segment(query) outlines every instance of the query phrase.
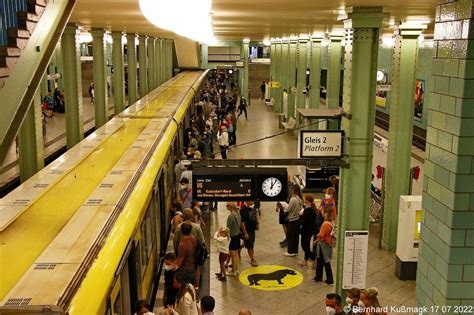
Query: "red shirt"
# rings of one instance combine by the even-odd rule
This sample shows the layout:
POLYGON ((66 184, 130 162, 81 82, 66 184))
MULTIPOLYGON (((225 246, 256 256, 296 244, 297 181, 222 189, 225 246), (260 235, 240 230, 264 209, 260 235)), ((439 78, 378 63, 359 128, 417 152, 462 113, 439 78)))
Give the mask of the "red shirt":
POLYGON ((198 243, 197 239, 194 235, 190 235, 190 237, 185 237, 181 239, 178 247, 178 251, 177 264, 182 270, 187 271, 191 271, 195 269, 196 261, 195 263, 196 252, 198 247, 198 243))
POLYGON ((328 221, 324 221, 324 222, 321 226, 319 234, 317 236, 317 240, 321 240, 323 241, 327 244, 331 245, 332 243, 331 233, 332 229, 332 222, 328 221))

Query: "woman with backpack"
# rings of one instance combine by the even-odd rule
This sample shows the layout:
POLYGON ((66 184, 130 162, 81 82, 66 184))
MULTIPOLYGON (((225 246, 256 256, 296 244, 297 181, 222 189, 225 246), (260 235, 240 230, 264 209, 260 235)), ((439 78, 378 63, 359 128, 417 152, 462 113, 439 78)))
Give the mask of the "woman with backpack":
POLYGON ((317 283, 322 282, 323 274, 323 268, 325 269, 326 275, 326 281, 322 284, 329 285, 334 284, 332 269, 330 263, 332 258, 333 248, 335 244, 334 229, 331 207, 327 205, 324 209, 325 220, 320 229, 320 231, 314 244, 316 248, 317 261, 316 270, 316 274, 314 279, 317 283))

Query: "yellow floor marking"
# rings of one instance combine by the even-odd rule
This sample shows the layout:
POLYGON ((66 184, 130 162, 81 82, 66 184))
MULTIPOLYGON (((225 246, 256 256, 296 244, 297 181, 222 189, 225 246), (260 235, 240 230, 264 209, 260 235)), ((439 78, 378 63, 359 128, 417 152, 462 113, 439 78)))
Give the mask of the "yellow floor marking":
POLYGON ((254 267, 245 270, 238 276, 241 283, 252 288, 260 290, 285 290, 296 287, 302 283, 303 279, 303 275, 298 271, 288 267, 275 265, 266 265, 262 266, 254 267))

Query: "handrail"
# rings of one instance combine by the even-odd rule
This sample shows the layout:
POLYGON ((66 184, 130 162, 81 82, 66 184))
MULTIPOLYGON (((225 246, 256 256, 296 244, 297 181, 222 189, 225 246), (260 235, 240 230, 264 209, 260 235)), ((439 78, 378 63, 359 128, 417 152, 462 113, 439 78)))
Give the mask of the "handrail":
POLYGON ((34 30, 16 65, 2 89, 0 89, 0 98, 2 101, 2 114, 0 117, 0 164, 2 163, 7 153, 12 142, 15 137, 26 114, 56 47, 66 25, 71 15, 77 0, 57 0, 49 3, 34 30))
POLYGON ((8 28, 18 28, 18 12, 27 11, 27 0, 0 0, 0 14, 1 18, 0 23, 0 46, 8 46, 8 34, 7 32, 8 28))

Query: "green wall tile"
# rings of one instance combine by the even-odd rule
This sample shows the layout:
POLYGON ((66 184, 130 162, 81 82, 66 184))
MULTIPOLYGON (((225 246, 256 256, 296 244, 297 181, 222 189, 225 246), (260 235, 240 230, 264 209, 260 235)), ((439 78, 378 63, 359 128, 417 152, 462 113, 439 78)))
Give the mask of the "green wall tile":
MULTIPOLYGON (((446 42, 451 42, 451 50, 449 54, 446 58, 451 58, 449 57, 456 58, 466 58, 467 54, 468 46, 468 40, 464 40, 460 39, 462 40, 449 40, 446 42)), ((448 53, 446 52, 442 52, 446 54, 448 53)))
POLYGON ((466 80, 464 79, 454 78, 450 78, 449 89, 449 95, 458 97, 462 97, 464 96, 466 92, 465 90, 466 80))
MULTIPOLYGON (((472 264, 472 260, 474 256, 474 248, 463 247, 461 248, 453 247, 450 249, 449 262, 452 264, 472 264)), ((470 292, 474 292, 474 288, 473 290, 470 292)))
MULTIPOLYGON (((438 110, 440 109, 441 99, 442 94, 440 94, 433 92, 434 93, 429 93, 431 94, 431 98, 429 103, 427 103, 430 109, 434 110, 438 110)), ((434 77, 435 79, 435 83, 436 81, 436 77, 434 77)))
MULTIPOLYGON (((437 234, 438 232, 438 228, 439 220, 429 212, 427 210, 425 213, 425 221, 424 219, 425 226, 429 228, 433 234, 437 234)), ((439 252, 437 251, 441 249, 434 246, 439 244, 436 243, 438 242, 433 241, 433 238, 429 243, 435 252, 439 252)))
POLYGON ((474 291, 474 282, 448 282, 447 287, 447 293, 446 297, 449 299, 468 299, 472 298, 472 294, 474 291))
POLYGON ((438 129, 445 130, 446 126, 446 119, 448 115, 445 114, 440 112, 434 111, 432 111, 431 114, 432 122, 432 126, 438 129))
MULTIPOLYGON (((435 175, 435 164, 428 160, 425 160, 424 169, 424 175, 429 177, 433 179, 435 175)), ((433 130, 433 128, 429 128, 429 130, 433 130)))
POLYGON ((445 37, 446 35, 446 39, 461 39, 462 37, 462 21, 450 21, 452 22, 447 22, 445 37))
MULTIPOLYGON (((474 247, 474 230, 472 230, 474 227, 474 226, 471 226, 471 230, 467 230, 465 231, 466 235, 465 240, 465 246, 467 246, 474 247)), ((474 272, 472 276, 474 277, 474 272)), ((474 265, 474 261, 473 259, 473 263, 474 265)))
POLYGON ((437 199, 441 199, 441 185, 438 183, 432 180, 428 179, 428 193, 437 199))
POLYGON ((462 0, 456 2, 456 17, 454 18, 461 20, 470 18, 472 9, 472 1, 462 0))
POLYGON ((456 104, 456 98, 452 96, 442 95, 441 96, 441 101, 439 110, 442 112, 453 115, 455 114, 456 104))
POLYGON ((427 273, 428 267, 426 262, 423 256, 419 255, 417 265, 417 270, 426 275, 427 273))
POLYGON ((445 61, 441 59, 433 59, 432 66, 432 75, 443 75, 444 72, 443 68, 444 64, 445 61))
POLYGON ((455 59, 446 59, 448 60, 444 60, 443 73, 444 76, 452 77, 456 77, 458 76, 459 66, 459 60, 455 59))
MULTIPOLYGON (((453 145, 452 152, 457 154, 460 155, 474 155, 474 137, 453 137, 453 145)), ((474 124, 473 127, 474 129, 474 124)))
POLYGON ((460 78, 469 79, 473 79, 474 77, 474 61, 472 60, 459 60, 459 64, 458 77, 460 78))
POLYGON ((463 281, 469 281, 474 282, 474 265, 470 264, 472 265, 463 265, 464 269, 463 276, 463 281))
POLYGON ((460 135, 461 125, 461 119, 457 116, 450 115, 446 115, 445 125, 446 129, 445 130, 455 135, 460 135))
MULTIPOLYGON (((445 150, 450 151, 452 151, 452 146, 453 138, 452 134, 439 130, 438 133, 438 137, 437 142, 438 146, 445 150)), ((449 114, 448 117, 450 116, 449 114)))
MULTIPOLYGON (((456 175, 455 182, 455 191, 458 192, 470 192, 474 191, 474 175, 456 175)), ((474 220, 473 223, 474 225, 474 220)))
MULTIPOLYGON (((439 219, 444 222, 446 220, 446 216, 447 210, 446 206, 437 200, 433 198, 432 207, 427 207, 432 213, 434 215, 439 219)), ((423 200, 425 197, 426 196, 423 196, 423 200)))
POLYGON ((469 211, 470 195, 469 193, 456 193, 454 197, 454 202, 450 208, 457 211, 469 211))
POLYGON ((464 306, 468 306, 472 307, 474 304, 474 299, 463 299, 460 301, 461 303, 460 305, 464 306))
POLYGON ((435 77, 435 91, 441 94, 448 94, 449 92, 450 85, 450 81, 448 77, 437 77, 439 76, 435 77))
POLYGON ((474 136, 474 118, 464 118, 464 116, 461 120, 461 124, 460 128, 461 135, 466 136, 474 136))
POLYGON ((453 21, 456 17, 456 8, 455 3, 450 3, 446 4, 440 5, 440 21, 444 22, 445 21, 453 21))
POLYGON ((456 116, 469 117, 474 117, 474 99, 470 99, 458 98, 456 101, 456 109, 455 114, 456 116))

